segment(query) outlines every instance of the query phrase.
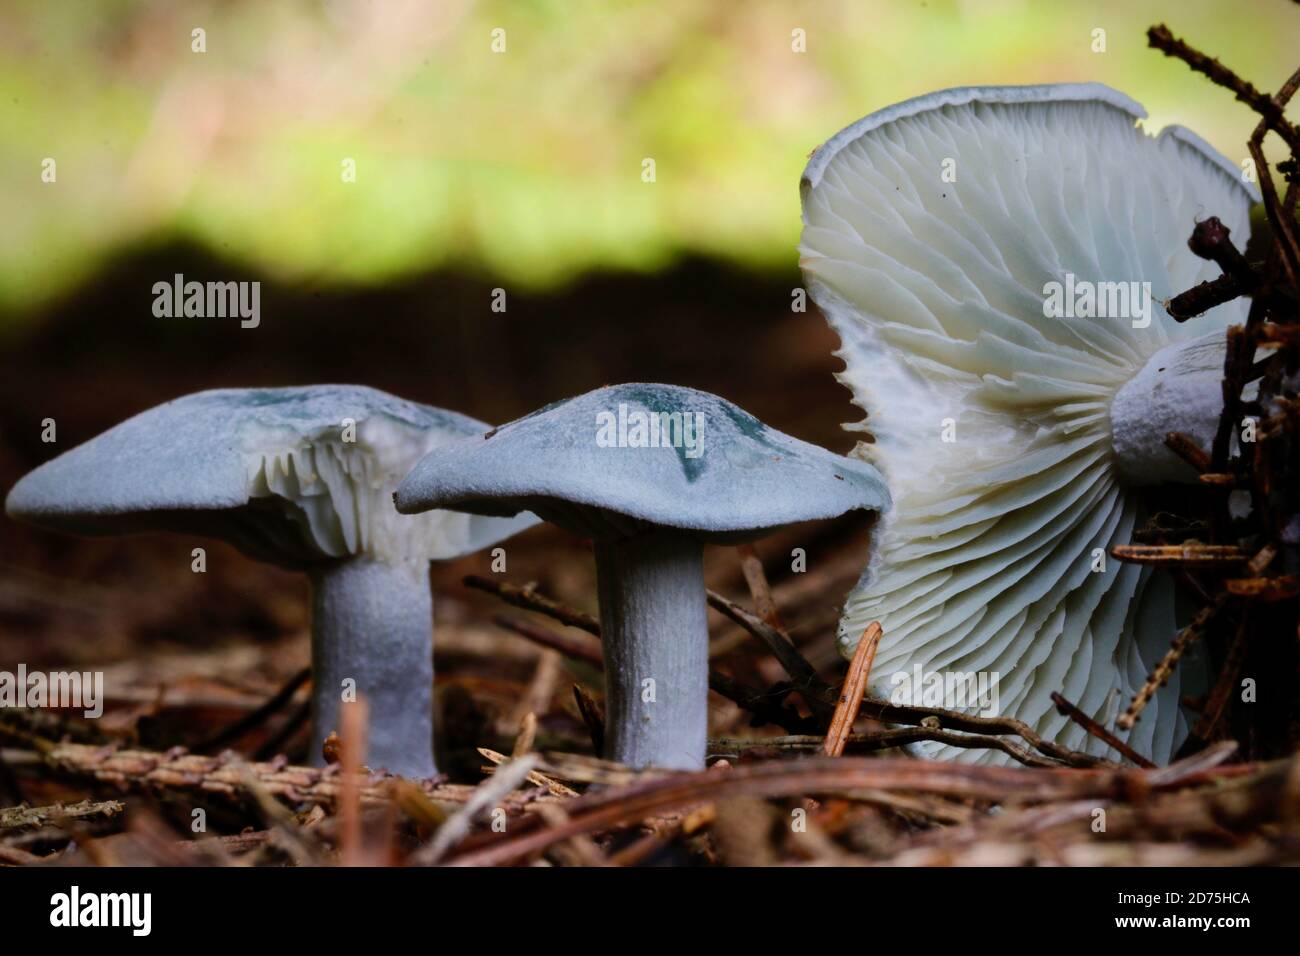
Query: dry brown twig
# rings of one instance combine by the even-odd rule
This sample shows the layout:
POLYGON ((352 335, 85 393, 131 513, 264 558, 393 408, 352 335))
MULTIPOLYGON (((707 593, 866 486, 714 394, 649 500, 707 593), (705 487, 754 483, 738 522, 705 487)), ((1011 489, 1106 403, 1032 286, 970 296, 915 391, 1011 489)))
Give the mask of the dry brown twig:
POLYGON ((83 800, 75 803, 33 807, 20 806, 0 809, 0 831, 24 828, 33 828, 60 824, 66 821, 93 818, 111 818, 125 811, 125 804, 115 800, 95 801, 83 800))
POLYGON ((599 754, 604 752, 604 716, 602 706, 580 684, 573 684, 573 692, 576 706, 587 730, 592 743, 593 752, 599 754))
POLYGON ((195 752, 208 753, 221 750, 248 733, 260 726, 292 700, 300 688, 309 683, 311 676, 311 667, 305 667, 296 673, 272 696, 264 703, 243 717, 190 748, 195 752))
POLYGON ((523 609, 541 612, 569 626, 583 630, 595 635, 600 635, 599 621, 592 615, 579 611, 543 595, 530 585, 522 586, 496 581, 476 575, 468 575, 462 580, 466 586, 492 594, 511 605, 523 609))
POLYGON ((1156 765, 1132 749, 1128 744, 1116 737, 1058 692, 1052 692, 1051 698, 1060 713, 1068 717, 1083 728, 1091 735, 1102 741, 1139 767, 1151 768, 1156 765))
POLYGON ((1159 688, 1165 684, 1180 660, 1192 643, 1204 635, 1206 628, 1225 606, 1226 600, 1225 595, 1220 595, 1215 602, 1199 611, 1192 621, 1176 635, 1169 650, 1153 670, 1125 712, 1116 721, 1117 726, 1124 730, 1131 730, 1150 700, 1159 688))
MULTIPOLYGON (((777 760, 712 771, 659 776, 622 787, 587 794, 565 806, 570 822, 553 828, 525 817, 505 835, 480 834, 465 841, 462 853, 449 861, 458 865, 496 865, 521 859, 577 834, 597 832, 634 825, 645 818, 741 795, 772 798, 817 794, 847 795, 860 790, 903 791, 1017 805, 1088 797, 1118 799, 1134 792, 1150 792, 1214 780, 1214 773, 1231 776, 1244 773, 1236 768, 1173 767, 1156 770, 1114 770, 1044 769, 1031 773, 1018 769, 889 758, 816 757, 797 761, 777 760)), ((1274 775, 1285 774, 1287 766, 1277 764, 1266 771, 1274 775)))
POLYGON ((833 712, 837 695, 833 687, 821 678, 794 645, 788 634, 724 596, 707 589, 706 594, 709 605, 759 639, 778 661, 789 677, 792 688, 798 691, 819 719, 828 720, 833 712))
MULTIPOLYGON (((574 797, 578 796, 577 792, 554 779, 538 771, 533 771, 528 774, 526 778, 529 783, 546 789, 551 795, 559 797, 574 797)), ((478 752, 492 763, 492 767, 484 769, 489 773, 494 772, 497 766, 502 766, 520 758, 524 754, 517 754, 509 757, 487 748, 479 747, 478 752)))
POLYGON ((476 818, 484 812, 503 809, 507 799, 537 768, 540 758, 531 754, 520 759, 508 762, 471 792, 461 807, 439 827, 432 841, 412 855, 411 862, 417 865, 432 865, 440 861, 447 852, 472 831, 476 818))
MULTIPOLYGON (((181 793, 203 793, 235 799, 250 797, 250 781, 267 794, 291 804, 317 804, 329 810, 337 809, 342 797, 342 775, 338 764, 322 768, 289 765, 283 760, 247 763, 230 751, 214 756, 192 754, 182 751, 163 752, 68 743, 52 743, 48 750, 39 753, 40 762, 54 772, 74 778, 92 779, 123 787, 181 793)), ((472 789, 466 785, 410 781, 384 774, 364 773, 358 781, 358 802, 363 806, 381 805, 393 799, 393 789, 397 782, 418 788, 429 800, 449 804, 463 803, 472 789)))
POLYGON ((1300 132, 1284 118, 1282 105, 1274 98, 1263 93, 1214 58, 1202 53, 1174 36, 1166 25, 1160 24, 1148 29, 1148 44, 1170 56, 1183 60, 1194 70, 1203 74, 1216 84, 1232 91, 1237 98, 1263 117, 1271 129, 1278 132, 1293 150, 1300 150, 1300 132))
POLYGON ((736 548, 741 560, 741 568, 754 605, 760 616, 767 624, 780 631, 785 631, 772 590, 761 562, 753 545, 746 544, 736 548))
MULTIPOLYGON (((908 746, 920 742, 934 742, 964 749, 986 749, 1000 751, 1026 766, 1051 768, 1064 766, 1063 762, 1040 756, 1002 737, 949 731, 927 727, 906 727, 865 733, 851 733, 844 740, 845 753, 851 749, 854 753, 871 752, 908 746)), ((711 752, 736 756, 755 751, 820 751, 825 754, 826 737, 818 735, 789 735, 769 738, 710 738, 711 752)))
POLYGON ((860 638, 842 688, 839 700, 824 742, 823 751, 826 756, 840 756, 858 715, 869 678, 876 651, 883 632, 879 622, 872 622, 860 638))

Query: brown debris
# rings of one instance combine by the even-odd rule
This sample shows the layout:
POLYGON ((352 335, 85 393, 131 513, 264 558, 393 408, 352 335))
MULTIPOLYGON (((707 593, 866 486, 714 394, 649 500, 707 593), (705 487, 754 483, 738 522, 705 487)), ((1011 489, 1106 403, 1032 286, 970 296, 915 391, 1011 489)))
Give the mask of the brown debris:
POLYGON ((825 738, 823 750, 825 756, 842 756, 846 742, 858 715, 869 678, 876 651, 883 633, 879 622, 871 622, 860 638, 842 688, 838 703, 825 738))

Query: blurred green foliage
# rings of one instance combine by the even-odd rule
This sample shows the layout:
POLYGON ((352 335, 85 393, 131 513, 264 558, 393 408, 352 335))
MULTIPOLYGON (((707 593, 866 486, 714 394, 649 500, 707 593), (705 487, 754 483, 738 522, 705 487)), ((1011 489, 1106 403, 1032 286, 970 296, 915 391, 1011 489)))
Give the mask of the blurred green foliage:
POLYGON ((903 98, 953 85, 1097 80, 1113 85, 1147 105, 1153 126, 1183 122, 1240 162, 1253 116, 1225 92, 1145 46, 1145 28, 1158 20, 1268 89, 1275 89, 1300 60, 1300 8, 1277 0, 1070 3, 1042 0, 893 2, 740 0, 515 0, 508 2, 370 0, 177 3, 164 0, 5 0, 0 18, 0 309, 17 313, 83 279, 122 246, 184 238, 287 281, 379 282, 410 271, 445 265, 481 270, 525 286, 553 285, 594 266, 654 270, 684 251, 711 254, 758 267, 793 264, 799 228, 798 178, 809 150, 857 117, 903 98), (57 161, 57 183, 41 182, 44 158, 57 161), (206 53, 191 52, 194 28, 206 31, 206 53), (342 181, 344 159, 356 160, 356 182, 342 181), (792 50, 794 30, 806 31, 806 53, 792 50), (1093 52, 1095 29, 1106 30, 1106 52, 1093 52), (645 158, 655 160, 656 182, 641 178, 645 158), (505 52, 492 51, 495 28, 505 29, 505 52))

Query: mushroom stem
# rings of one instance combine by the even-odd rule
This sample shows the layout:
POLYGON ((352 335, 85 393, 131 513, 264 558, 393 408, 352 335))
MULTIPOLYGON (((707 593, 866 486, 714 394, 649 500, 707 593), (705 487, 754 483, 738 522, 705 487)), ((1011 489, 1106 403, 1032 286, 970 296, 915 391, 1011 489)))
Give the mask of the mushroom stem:
POLYGON ((704 767, 707 727, 708 651, 706 604, 700 542, 684 535, 662 530, 612 542, 596 541, 595 546, 606 684, 606 757, 634 768, 698 769, 704 767))
POLYGON ((434 775, 432 704, 432 600, 425 562, 395 563, 360 557, 333 564, 312 574, 312 648, 313 694, 312 763, 322 763, 322 744, 331 731, 340 729, 340 709, 342 702, 364 696, 369 710, 365 764, 409 777, 426 778, 434 775))
POLYGON ((1114 394, 1110 411, 1112 439, 1118 472, 1129 485, 1149 485, 1170 482, 1195 482, 1197 473, 1170 449, 1164 440, 1169 433, 1178 432, 1192 438, 1197 446, 1208 450, 1213 442, 1222 409, 1222 387, 1226 341, 1222 330, 1201 337, 1169 345, 1155 352, 1140 370, 1114 394))

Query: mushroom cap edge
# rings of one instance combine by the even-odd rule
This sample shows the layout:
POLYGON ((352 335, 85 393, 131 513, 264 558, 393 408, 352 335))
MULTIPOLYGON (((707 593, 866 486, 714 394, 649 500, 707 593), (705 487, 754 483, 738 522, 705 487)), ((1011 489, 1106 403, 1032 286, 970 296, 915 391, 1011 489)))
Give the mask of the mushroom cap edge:
POLYGON ((629 382, 599 389, 553 404, 484 434, 432 450, 412 469, 393 495, 398 511, 411 514, 434 507, 500 516, 527 509, 576 533, 592 537, 630 533, 644 525, 670 527, 708 540, 737 541, 760 536, 785 525, 834 517, 855 509, 885 511, 892 502, 883 479, 874 467, 778 432, 719 396, 680 386, 629 382), (600 446, 597 437, 601 414, 609 425, 639 413, 699 415, 701 452, 694 462, 680 447, 600 446))

